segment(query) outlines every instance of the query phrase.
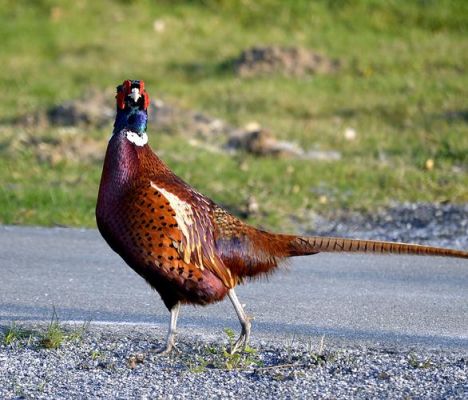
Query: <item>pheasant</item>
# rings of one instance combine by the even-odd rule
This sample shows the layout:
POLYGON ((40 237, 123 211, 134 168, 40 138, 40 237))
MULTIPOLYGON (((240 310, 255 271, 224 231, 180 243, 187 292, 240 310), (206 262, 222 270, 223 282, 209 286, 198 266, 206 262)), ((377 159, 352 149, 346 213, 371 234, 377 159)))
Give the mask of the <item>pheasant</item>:
POLYGON ((251 329, 251 319, 245 312, 235 293, 235 287, 247 279, 272 272, 285 258, 315 254, 321 252, 353 252, 409 254, 468 258, 468 252, 464 251, 411 244, 327 237, 309 237, 272 233, 249 226, 194 189, 173 173, 148 145, 147 124, 147 109, 150 101, 142 80, 127 80, 117 87, 116 102, 117 112, 112 136, 109 142, 104 162, 96 209, 96 218, 99 231, 111 248, 158 292, 171 315, 166 343, 158 352, 169 353, 175 345, 177 319, 181 304, 205 305, 223 300, 227 296, 232 303, 241 325, 241 334, 230 351, 235 352, 248 345, 251 329))

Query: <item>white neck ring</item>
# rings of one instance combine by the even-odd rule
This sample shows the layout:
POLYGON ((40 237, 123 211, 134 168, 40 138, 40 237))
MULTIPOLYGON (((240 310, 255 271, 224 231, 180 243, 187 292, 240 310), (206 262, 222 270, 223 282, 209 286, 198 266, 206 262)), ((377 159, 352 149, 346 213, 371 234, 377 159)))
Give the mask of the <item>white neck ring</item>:
POLYGON ((126 134, 126 138, 132 143, 136 145, 141 147, 148 143, 148 137, 146 132, 143 132, 141 135, 135 132, 131 131, 127 131, 126 134))

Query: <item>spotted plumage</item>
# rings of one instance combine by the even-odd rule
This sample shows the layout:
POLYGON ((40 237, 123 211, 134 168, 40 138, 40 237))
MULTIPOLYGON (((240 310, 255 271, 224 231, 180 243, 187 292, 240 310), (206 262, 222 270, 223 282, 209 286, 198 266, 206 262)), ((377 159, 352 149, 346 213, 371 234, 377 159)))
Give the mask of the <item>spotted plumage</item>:
POLYGON ((192 188, 173 173, 154 153, 149 146, 146 130, 149 98, 142 81, 126 81, 117 88, 116 117, 113 134, 109 142, 104 163, 96 210, 96 219, 99 230, 112 249, 116 252, 159 293, 166 306, 171 312, 171 324, 164 352, 170 351, 174 344, 176 322, 180 304, 195 304, 204 305, 218 301, 228 296, 233 304, 242 326, 242 334, 232 350, 248 343, 250 331, 250 322, 234 292, 235 286, 248 278, 272 272, 285 258, 316 253, 323 251, 333 251, 420 254, 468 257, 468 252, 423 246, 384 242, 274 234, 254 228, 244 223, 192 188))

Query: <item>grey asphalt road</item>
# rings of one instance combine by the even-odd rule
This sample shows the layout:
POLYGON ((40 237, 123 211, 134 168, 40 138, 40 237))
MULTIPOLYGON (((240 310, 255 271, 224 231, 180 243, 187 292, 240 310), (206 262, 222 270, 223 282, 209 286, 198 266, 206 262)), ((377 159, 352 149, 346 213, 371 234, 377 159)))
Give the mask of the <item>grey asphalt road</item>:
MULTIPOLYGON (((238 288, 238 296, 249 314, 255 315, 253 334, 255 340, 289 340, 293 338, 320 338, 323 334, 327 340, 414 345, 420 344, 431 347, 455 347, 468 349, 468 261, 449 258, 319 254, 293 260, 289 266, 265 280, 254 281, 238 288)), ((89 321, 93 324, 133 325, 154 327, 156 336, 165 331, 169 315, 156 293, 108 248, 97 231, 59 228, 0 227, 0 326, 16 321, 49 321, 54 307, 61 321, 89 321)), ((228 300, 206 307, 183 307, 179 321, 179 331, 181 335, 200 334, 217 337, 225 326, 238 329, 237 318, 228 300)))

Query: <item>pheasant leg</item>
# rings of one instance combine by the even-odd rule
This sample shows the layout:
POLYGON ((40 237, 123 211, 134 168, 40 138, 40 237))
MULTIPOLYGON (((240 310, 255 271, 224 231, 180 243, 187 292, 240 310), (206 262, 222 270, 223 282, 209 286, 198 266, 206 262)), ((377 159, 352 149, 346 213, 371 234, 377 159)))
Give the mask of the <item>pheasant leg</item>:
POLYGON ((166 345, 156 350, 156 353, 162 355, 166 355, 170 353, 175 347, 175 339, 177 331, 176 330, 178 316, 180 309, 180 303, 177 303, 171 310, 171 316, 170 320, 169 329, 166 341, 166 345))
POLYGON ((252 317, 248 317, 238 299, 234 289, 229 289, 228 296, 232 303, 239 319, 242 328, 241 333, 238 339, 230 350, 231 354, 235 353, 241 349, 244 350, 248 346, 250 338, 251 325, 251 321, 252 317))

